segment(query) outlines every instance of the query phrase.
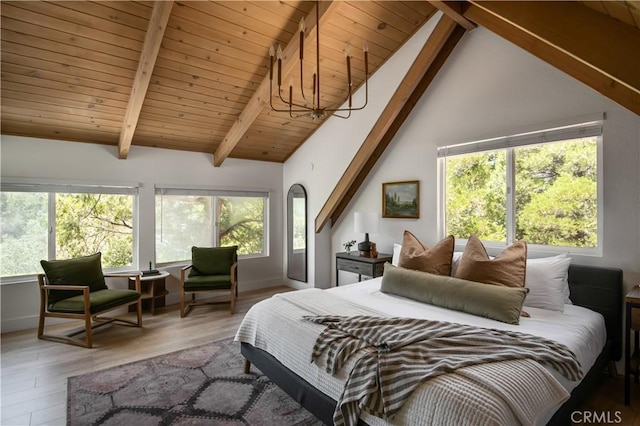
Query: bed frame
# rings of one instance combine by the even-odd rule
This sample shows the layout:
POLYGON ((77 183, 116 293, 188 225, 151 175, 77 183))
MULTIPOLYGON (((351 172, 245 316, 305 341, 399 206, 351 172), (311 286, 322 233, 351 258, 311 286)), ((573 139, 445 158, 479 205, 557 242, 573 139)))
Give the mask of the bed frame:
MULTIPOLYGON (((592 367, 579 385, 572 391, 571 396, 556 412, 548 424, 553 425, 569 425, 571 413, 578 409, 599 382, 606 367, 621 359, 622 353, 622 270, 613 268, 571 265, 569 271, 570 298, 575 305, 586 307, 602 314, 604 318, 607 332, 607 342, 603 350, 592 367)), ((288 394, 327 425, 333 424, 333 415, 337 402, 312 386, 295 373, 285 367, 271 355, 246 343, 241 344, 241 353, 246 358, 245 371, 248 372, 250 364, 254 365, 288 394)))

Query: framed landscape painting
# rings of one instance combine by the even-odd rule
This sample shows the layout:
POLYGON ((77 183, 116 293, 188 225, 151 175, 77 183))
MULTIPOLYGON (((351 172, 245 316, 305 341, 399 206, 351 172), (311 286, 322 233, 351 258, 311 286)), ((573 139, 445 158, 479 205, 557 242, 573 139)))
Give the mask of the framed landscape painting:
POLYGON ((382 188, 382 218, 419 218, 419 181, 405 181, 403 182, 397 182, 383 183, 382 188))

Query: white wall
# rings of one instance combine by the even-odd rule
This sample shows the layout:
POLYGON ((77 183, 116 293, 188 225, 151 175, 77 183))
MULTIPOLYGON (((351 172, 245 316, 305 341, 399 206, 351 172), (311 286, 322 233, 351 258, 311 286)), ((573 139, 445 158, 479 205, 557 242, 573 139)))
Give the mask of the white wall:
MULTIPOLYGON (((36 139, 3 135, 0 144, 2 178, 10 177, 43 180, 51 179, 76 182, 139 183, 139 251, 140 267, 145 268, 149 261, 154 259, 155 229, 155 184, 169 184, 185 186, 232 189, 265 190, 270 193, 269 210, 270 223, 269 234, 269 257, 245 259, 239 260, 239 292, 282 284, 283 245, 282 241, 283 227, 282 165, 264 162, 228 159, 218 168, 213 166, 211 154, 198 153, 133 146, 126 160, 117 160, 117 148, 112 146, 36 139)), ((39 297, 37 283, 31 281, 12 284, 3 283, 0 287, 2 332, 31 328, 37 325, 39 297)), ((166 299, 167 304, 179 303, 179 266, 167 268, 171 275, 167 280, 169 294, 166 299)), ((126 281, 112 283, 117 287, 126 287, 126 281)))
MULTIPOLYGON (((478 28, 465 35, 372 171, 338 222, 328 232, 326 226, 321 237, 328 240, 332 251, 325 254, 335 269, 335 253, 343 250, 342 243, 352 239, 361 241, 364 237, 353 232, 353 211, 381 211, 381 186, 383 182, 417 180, 421 181, 420 220, 382 219, 380 233, 370 235, 380 252, 391 253, 393 242, 401 242, 403 230, 408 229, 431 245, 440 239, 437 223, 437 147, 453 143, 505 135, 522 128, 597 113, 605 113, 603 145, 604 197, 603 257, 574 256, 574 263, 618 267, 624 269, 625 291, 640 280, 640 136, 640 118, 577 81, 483 28, 478 28)), ((324 202, 343 173, 352 155, 364 140, 365 129, 360 129, 360 136, 343 137, 345 123, 334 120, 326 124, 284 165, 284 187, 296 182, 304 184, 310 197, 310 238, 313 232, 313 222, 324 202)), ((374 76, 393 81, 402 77, 411 59, 395 62, 395 56, 374 76)), ((421 31, 396 56, 422 46, 429 32, 421 31)), ((323 287, 335 285, 335 272, 329 275, 330 281, 310 281, 309 286, 323 287)), ((372 84, 370 98, 387 97, 387 92, 372 84)), ((340 272, 340 284, 357 280, 355 274, 340 272)), ((310 261, 326 263, 326 259, 317 253, 310 255, 310 261)), ((368 117, 379 114, 375 107, 367 110, 368 117)), ((355 127, 364 127, 364 122, 356 122, 355 127)))

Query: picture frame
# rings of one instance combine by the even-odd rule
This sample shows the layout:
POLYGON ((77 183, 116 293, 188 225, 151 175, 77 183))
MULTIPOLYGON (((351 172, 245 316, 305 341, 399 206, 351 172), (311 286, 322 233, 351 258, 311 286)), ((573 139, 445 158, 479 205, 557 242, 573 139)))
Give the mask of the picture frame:
POLYGON ((399 182, 390 182, 382 184, 382 218, 399 218, 416 219, 420 217, 420 200, 419 181, 403 181, 399 182))

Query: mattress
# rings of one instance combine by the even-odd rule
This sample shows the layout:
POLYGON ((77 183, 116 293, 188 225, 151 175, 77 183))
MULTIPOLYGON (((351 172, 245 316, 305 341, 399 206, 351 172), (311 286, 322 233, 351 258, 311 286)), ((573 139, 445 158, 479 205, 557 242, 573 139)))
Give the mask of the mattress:
MULTIPOLYGON (((604 319, 601 314, 580 306, 565 304, 563 312, 553 311, 525 306, 523 310, 531 317, 520 317, 520 325, 512 325, 489 319, 420 302, 381 292, 380 287, 382 277, 355 284, 324 290, 347 300, 354 301, 390 316, 397 316, 444 321, 495 329, 517 331, 551 339, 568 347, 577 357, 585 373, 590 369, 601 352, 606 342, 606 331, 604 319)), ((554 370, 550 370, 569 392, 579 383, 568 381, 554 370)))
MULTIPOLYGON (((310 289, 282 294, 256 304, 248 313, 238 331, 235 339, 250 344, 271 354, 285 366, 331 398, 338 400, 352 364, 347 364, 343 370, 334 376, 327 375, 322 367, 322 362, 310 364, 310 355, 316 339, 323 327, 301 320, 303 315, 349 315, 400 316, 452 322, 489 328, 518 331, 551 339, 565 345, 575 353, 585 373, 592 366, 605 344, 606 332, 602 316, 590 310, 572 305, 566 305, 563 313, 533 308, 526 308, 530 318, 521 318, 520 325, 511 325, 457 311, 453 311, 380 292, 381 277, 356 284, 325 290, 310 289)), ((451 424, 483 422, 487 424, 513 424, 519 422, 508 409, 484 394, 480 386, 476 391, 465 394, 457 389, 472 386, 457 376, 459 383, 446 387, 440 378, 432 379, 407 401, 406 406, 393 420, 393 424, 425 424, 425 416, 439 416, 449 419, 451 424), (424 410, 428 406, 433 406, 432 398, 445 398, 456 402, 450 407, 438 404, 438 410, 424 410), (466 417, 456 417, 460 411, 467 411, 466 417), (456 404, 467 407, 463 410, 452 408, 456 404)), ((560 398, 553 401, 540 401, 540 412, 534 423, 544 425, 566 398, 560 398)), ((554 370, 549 369, 555 383, 569 393, 578 383, 566 379, 554 370)), ((363 419, 371 425, 386 424, 382 419, 364 414, 363 419)))

